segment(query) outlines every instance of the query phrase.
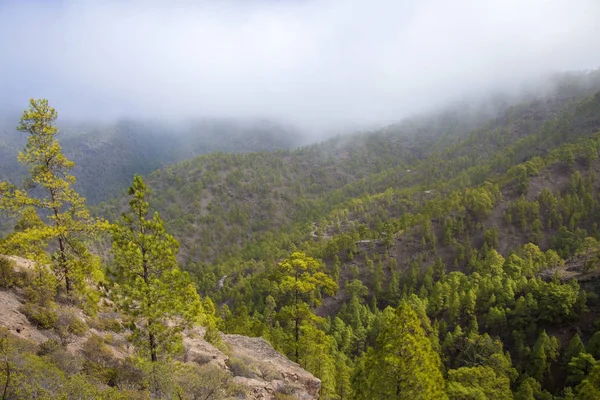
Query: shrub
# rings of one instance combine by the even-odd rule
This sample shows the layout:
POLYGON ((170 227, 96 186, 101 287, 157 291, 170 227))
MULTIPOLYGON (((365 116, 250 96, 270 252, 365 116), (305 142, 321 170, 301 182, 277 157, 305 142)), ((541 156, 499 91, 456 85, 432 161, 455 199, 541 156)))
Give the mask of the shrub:
POLYGON ((58 320, 58 315, 55 311, 52 306, 43 307, 36 304, 31 303, 27 303, 23 306, 22 311, 26 316, 32 324, 41 329, 52 329, 56 324, 58 320))
POLYGON ((52 353, 56 351, 60 348, 60 344, 54 339, 49 339, 44 342, 40 344, 37 353, 38 356, 44 356, 52 353))
POLYGON ((105 344, 109 345, 113 345, 115 341, 115 339, 113 335, 111 334, 105 334, 103 338, 105 344))
POLYGON ((14 262, 11 260, 0 255, 0 288, 8 289, 12 287, 15 283, 16 279, 16 275, 14 269, 14 262))
POLYGON ((290 397, 291 398, 295 398, 295 396, 294 396, 296 388, 286 385, 282 385, 276 388, 276 397, 276 398, 281 399, 290 397), (277 393, 278 394, 282 397, 277 397, 277 393))
POLYGON ((112 317, 100 316, 91 320, 90 321, 90 325, 94 328, 100 331, 111 331, 117 333, 123 332, 123 327, 118 319, 112 317))
POLYGON ((276 400, 294 400, 297 398, 296 396, 283 393, 276 392, 274 395, 276 400))
POLYGON ((118 363, 109 347, 104 342, 103 338, 97 335, 91 335, 83 345, 81 353, 85 357, 84 370, 88 375, 92 376, 101 382, 107 384, 109 384, 114 382, 118 374, 116 367, 118 363))
POLYGON ((59 347, 58 349, 51 353, 46 357, 50 362, 58 367, 62 371, 68 375, 72 375, 80 373, 83 369, 83 364, 84 360, 80 355, 76 353, 74 354, 62 347, 59 347))
POLYGON ((210 323, 207 328, 204 335, 204 340, 211 344, 220 349, 222 348, 223 342, 215 323, 210 323))
POLYGON ((25 289, 25 296, 30 303, 35 303, 41 306, 47 306, 52 304, 55 297, 58 283, 55 276, 45 267, 36 266, 34 270, 28 273, 24 281, 28 283, 25 289))
POLYGON ((230 370, 234 376, 240 376, 253 379, 257 377, 257 375, 253 368, 251 367, 247 361, 234 357, 230 357, 226 362, 230 370))
POLYGON ((174 380, 179 398, 200 399, 217 399, 241 398, 236 396, 239 391, 233 381, 233 377, 228 372, 221 368, 212 364, 200 366, 192 364, 178 364, 174 370, 174 380))
POLYGON ((88 330, 89 329, 86 323, 82 320, 78 318, 75 318, 69 326, 69 332, 78 336, 83 336, 88 330))
POLYGON ((62 342, 65 346, 73 341, 75 336, 83 336, 89 329, 86 323, 81 319, 77 315, 73 310, 68 310, 60 313, 57 323, 55 325, 55 330, 62 342))
POLYGON ((276 367, 269 363, 265 363, 258 366, 259 370, 260 375, 264 381, 271 381, 279 379, 281 379, 281 374, 277 369, 276 367))
POLYGON ((110 382, 122 390, 136 390, 145 386, 146 375, 144 372, 134 360, 129 358, 120 362, 115 368, 116 373, 113 382, 110 382))

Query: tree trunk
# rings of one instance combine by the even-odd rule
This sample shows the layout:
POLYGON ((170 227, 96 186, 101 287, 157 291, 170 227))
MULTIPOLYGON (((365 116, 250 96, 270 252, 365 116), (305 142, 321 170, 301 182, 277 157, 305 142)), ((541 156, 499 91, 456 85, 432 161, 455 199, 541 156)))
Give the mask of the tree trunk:
MULTIPOLYGON (((298 290, 296 287, 295 294, 295 348, 295 362, 298 363, 299 361, 299 335, 300 337, 299 328, 299 322, 300 318, 299 313, 299 297, 298 290)), ((296 273, 296 282, 298 281, 298 277, 296 273)))
POLYGON ((151 360, 152 362, 156 362, 158 361, 156 347, 157 347, 154 334, 150 332, 149 333, 149 342, 150 346, 151 360))
POLYGON ((295 362, 298 363, 299 361, 299 318, 297 314, 295 321, 295 362))
POLYGON ((71 282, 71 280, 69 276, 69 271, 67 265, 67 261, 65 253, 65 246, 64 241, 61 236, 60 238, 59 236, 59 247, 61 255, 60 254, 61 264, 61 270, 63 271, 65 278, 65 284, 67 295, 71 292, 72 287, 71 282))

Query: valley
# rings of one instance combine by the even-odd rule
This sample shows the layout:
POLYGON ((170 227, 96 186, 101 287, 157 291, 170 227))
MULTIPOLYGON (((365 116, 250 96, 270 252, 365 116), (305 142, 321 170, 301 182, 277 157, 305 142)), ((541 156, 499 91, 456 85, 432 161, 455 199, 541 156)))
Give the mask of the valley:
MULTIPOLYGON (((124 179, 135 182, 127 192, 119 179, 108 193, 94 196, 88 217, 72 193, 63 200, 77 209, 66 221, 83 250, 67 255, 95 268, 81 271, 80 284, 71 295, 62 280, 69 272, 58 274, 50 284, 57 294, 43 302, 26 294, 42 282, 15 281, 2 290, 14 291, 45 338, 60 330, 60 321, 44 326, 32 311, 43 313, 75 304, 89 324, 98 324, 89 299, 99 302, 102 315, 115 315, 115 326, 100 330, 105 336, 112 329, 126 342, 130 336, 137 355, 152 355, 149 365, 185 365, 186 338, 180 339, 180 332, 165 322, 164 329, 184 344, 162 349, 164 359, 146 351, 138 336, 159 313, 186 320, 193 305, 206 342, 225 354, 235 335, 265 338, 271 346, 320 380, 319 399, 415 398, 420 399, 594 399, 600 388, 600 233, 597 222, 600 217, 600 71, 558 76, 553 89, 499 108, 496 113, 473 113, 471 109, 444 111, 407 119, 379 130, 340 136, 297 148, 283 136, 273 143, 269 129, 256 128, 256 141, 240 131, 240 142, 206 155, 186 154, 162 159, 151 154, 126 168, 107 159, 108 168, 99 168, 92 153, 86 152, 73 170, 81 184, 91 174, 97 191, 118 167, 124 179), (143 303, 144 289, 157 298, 184 297, 154 310, 149 303, 149 317, 142 321, 134 305, 143 303), (156 289, 143 268, 148 261, 156 264, 156 289)), ((23 201, 15 187, 3 185, 3 211, 16 210, 21 219, 0 244, 1 254, 31 258, 66 271, 81 264, 62 264, 55 240, 62 234, 53 218, 14 204, 46 205, 32 200, 23 201)), ((133 379, 131 388, 107 378, 108 371, 121 371, 130 364, 120 361, 77 371, 93 389, 169 398, 133 379)), ((238 381, 257 379, 270 382, 270 399, 300 398, 305 388, 280 389, 265 371, 245 371, 241 365, 228 365, 226 371, 238 381)), ((104 143, 109 148, 136 149, 113 140, 104 143)), ((117 158, 130 159, 129 155, 109 150, 117 158)), ((42 354, 41 362, 58 363, 42 354)))

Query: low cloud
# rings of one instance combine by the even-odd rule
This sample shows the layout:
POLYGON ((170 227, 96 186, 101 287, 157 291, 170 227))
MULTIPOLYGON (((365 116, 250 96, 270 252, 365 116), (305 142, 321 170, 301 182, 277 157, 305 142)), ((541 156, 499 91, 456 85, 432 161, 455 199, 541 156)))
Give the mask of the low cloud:
POLYGON ((106 118, 129 117, 185 118, 190 117, 251 117, 274 118, 294 123, 325 127, 359 124, 385 124, 413 113, 492 90, 517 88, 520 84, 556 71, 590 69, 600 67, 600 3, 596 0, 453 0, 368 0, 262 0, 165 1, 151 0, 82 0, 30 1, 4 0, 0 2, 0 105, 24 108, 29 97, 48 97, 62 115, 106 118))

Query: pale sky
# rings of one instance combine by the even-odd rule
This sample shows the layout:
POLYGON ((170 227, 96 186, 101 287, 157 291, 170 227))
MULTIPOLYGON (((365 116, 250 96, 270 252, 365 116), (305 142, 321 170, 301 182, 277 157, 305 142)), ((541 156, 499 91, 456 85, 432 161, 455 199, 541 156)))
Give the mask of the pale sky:
POLYGON ((144 116, 177 118, 190 117, 263 117, 316 125, 384 124, 426 109, 491 90, 516 88, 522 83, 555 71, 600 68, 600 0, 290 0, 286 1, 230 0, 118 0, 56 0, 52 1, 0 0, 0 106, 25 109, 29 97, 47 97, 63 116, 112 118, 144 116))

